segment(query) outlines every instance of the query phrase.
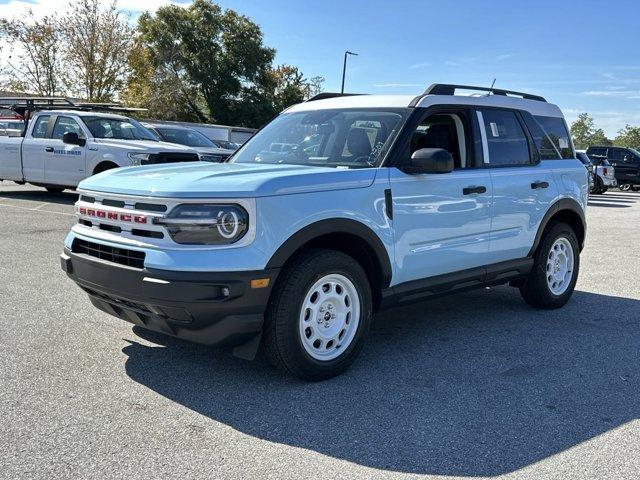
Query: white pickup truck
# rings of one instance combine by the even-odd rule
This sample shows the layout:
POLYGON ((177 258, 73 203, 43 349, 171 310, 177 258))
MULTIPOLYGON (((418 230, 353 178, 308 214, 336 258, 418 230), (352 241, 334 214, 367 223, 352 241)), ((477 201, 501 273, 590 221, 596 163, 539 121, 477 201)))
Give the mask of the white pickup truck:
POLYGON ((42 186, 53 192, 76 187, 80 181, 93 175, 112 168, 137 165, 192 161, 200 160, 198 153, 190 147, 158 141, 155 135, 137 121, 126 116, 90 111, 66 110, 44 110, 35 113, 29 122, 25 134, 21 137, 0 137, 0 179, 42 186))

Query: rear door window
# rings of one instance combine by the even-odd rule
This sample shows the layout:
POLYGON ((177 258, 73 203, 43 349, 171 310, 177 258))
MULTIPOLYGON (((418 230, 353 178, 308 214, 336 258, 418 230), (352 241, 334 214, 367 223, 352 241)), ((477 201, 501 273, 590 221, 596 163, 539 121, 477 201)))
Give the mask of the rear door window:
POLYGON ((528 165, 532 163, 531 155, 526 135, 515 113, 511 111, 501 110, 482 110, 477 112, 481 130, 484 129, 481 136, 486 137, 486 149, 484 162, 492 166, 507 166, 528 165))
POLYGON ((34 126, 32 132, 32 138, 45 138, 47 132, 50 115, 41 115, 36 118, 34 126))

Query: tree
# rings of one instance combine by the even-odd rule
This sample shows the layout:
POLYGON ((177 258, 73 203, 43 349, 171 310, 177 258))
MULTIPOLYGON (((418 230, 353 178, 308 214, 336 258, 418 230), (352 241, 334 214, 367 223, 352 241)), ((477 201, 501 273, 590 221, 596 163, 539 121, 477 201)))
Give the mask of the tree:
POLYGON ((586 113, 581 113, 576 121, 573 122, 570 129, 574 144, 577 149, 585 149, 592 145, 610 145, 612 144, 611 140, 607 138, 603 130, 595 127, 594 120, 586 113))
POLYGON ((65 43, 64 59, 65 63, 65 73, 64 80, 69 90, 76 95, 95 102, 110 101, 125 84, 128 67, 127 62, 133 41, 133 31, 125 17, 117 10, 117 1, 113 0, 104 8, 100 0, 76 0, 70 7, 70 13, 62 20, 62 33, 65 43))
POLYGON ((19 52, 15 55, 9 55, 8 66, 9 79, 6 85, 8 89, 34 93, 44 96, 56 96, 62 93, 62 83, 60 77, 62 54, 62 42, 58 19, 55 15, 36 18, 32 10, 28 9, 25 17, 17 19, 0 19, 0 35, 10 46, 12 52, 19 52))
POLYGON ((623 129, 619 130, 618 134, 614 140, 614 145, 624 147, 632 148, 636 149, 640 148, 640 127, 632 127, 631 125, 627 124, 623 129))
POLYGON ((323 85, 325 81, 325 78, 321 76, 314 76, 308 80, 308 94, 309 98, 319 94, 323 91, 323 85))
POLYGON ((155 68, 151 59, 151 51, 138 40, 132 48, 128 61, 130 72, 126 87, 119 97, 125 105, 148 108, 147 116, 151 118, 178 121, 202 121, 207 119, 202 112, 201 100, 197 100, 193 107, 184 99, 198 99, 198 92, 190 85, 183 84, 173 72, 163 68, 155 68))
POLYGON ((283 103, 285 98, 294 97, 294 86, 298 80, 294 73, 271 68, 275 51, 264 46, 260 28, 248 18, 230 10, 222 10, 218 5, 206 0, 196 0, 186 8, 174 5, 170 5, 159 8, 154 16, 146 12, 139 19, 140 40, 150 52, 150 57, 155 73, 164 72, 171 75, 183 98, 195 116, 219 123, 258 127, 276 113, 275 101, 283 103), (200 105, 204 105, 205 113, 201 111, 200 105))

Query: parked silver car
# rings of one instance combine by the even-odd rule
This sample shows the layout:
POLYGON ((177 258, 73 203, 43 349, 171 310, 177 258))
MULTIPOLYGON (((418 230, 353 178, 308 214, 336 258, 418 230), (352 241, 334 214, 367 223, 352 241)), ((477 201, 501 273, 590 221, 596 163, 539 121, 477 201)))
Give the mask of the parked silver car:
POLYGON ((167 142, 188 146, 192 148, 198 152, 201 161, 206 161, 218 163, 225 161, 235 150, 221 148, 215 143, 203 134, 196 130, 185 126, 169 125, 145 122, 142 124, 158 136, 160 140, 167 142))
MULTIPOLYGON (((588 155, 588 159, 590 160, 594 174, 594 184, 592 188, 590 188, 590 193, 595 194, 603 194, 611 187, 617 187, 617 181, 615 177, 615 170, 614 168, 604 156, 604 158, 600 156, 592 154, 593 155, 588 155)), ((578 156, 583 155, 587 156, 585 150, 577 150, 576 152, 578 156)))

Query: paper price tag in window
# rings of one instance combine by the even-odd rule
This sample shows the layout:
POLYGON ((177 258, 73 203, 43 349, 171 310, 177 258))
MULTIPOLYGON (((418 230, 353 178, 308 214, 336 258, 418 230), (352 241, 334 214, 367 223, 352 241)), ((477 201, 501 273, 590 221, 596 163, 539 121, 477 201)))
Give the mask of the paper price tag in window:
POLYGON ((559 138, 559 148, 564 149, 569 148, 569 143, 567 138, 559 138))
POLYGON ((497 124, 495 122, 491 122, 490 124, 491 132, 493 137, 499 137, 499 133, 497 124))

